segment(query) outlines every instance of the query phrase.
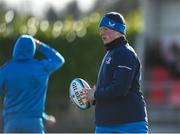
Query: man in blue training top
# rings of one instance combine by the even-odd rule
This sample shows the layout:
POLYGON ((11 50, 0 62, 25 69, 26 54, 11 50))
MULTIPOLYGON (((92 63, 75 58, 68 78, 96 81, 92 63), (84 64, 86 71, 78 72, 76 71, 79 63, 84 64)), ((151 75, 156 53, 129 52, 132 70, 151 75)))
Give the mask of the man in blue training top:
POLYGON ((92 88, 91 90, 85 89, 85 93, 82 94, 82 98, 86 98, 91 102, 95 102, 95 109, 96 129, 96 133, 111 133, 115 132, 122 133, 148 133, 148 126, 146 110, 145 102, 140 89, 139 78, 140 80, 140 62, 134 50, 128 43, 125 37, 125 27, 126 29, 125 21, 122 15, 116 12, 110 12, 105 15, 102 19, 99 26, 100 28, 100 35, 105 46, 107 50, 101 65, 98 76, 96 88, 92 88))
POLYGON ((48 85, 48 80, 50 75, 64 64, 65 61, 63 57, 60 53, 46 45, 46 44, 39 41, 28 35, 22 35, 17 40, 14 48, 13 53, 12 59, 7 62, 0 70, 0 95, 3 99, 3 115, 4 133, 44 133, 43 119, 45 106, 46 97, 48 85), (36 48, 44 57, 44 59, 38 60, 33 58, 35 54, 36 48))

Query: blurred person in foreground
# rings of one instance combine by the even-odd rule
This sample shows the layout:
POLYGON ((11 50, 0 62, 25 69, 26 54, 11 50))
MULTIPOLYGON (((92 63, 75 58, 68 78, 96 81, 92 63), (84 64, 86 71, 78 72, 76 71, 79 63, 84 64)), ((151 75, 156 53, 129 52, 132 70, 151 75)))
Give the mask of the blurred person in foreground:
POLYGON ((13 52, 12 59, 8 61, 5 65, 1 67, 0 72, 0 95, 3 99, 3 132, 8 133, 44 133, 44 125, 43 125, 46 97, 48 85, 48 80, 50 75, 64 64, 64 59, 62 55, 58 52, 50 47, 29 35, 21 35, 17 40, 13 52), (36 49, 46 58, 41 59, 43 60, 34 59, 36 49))
POLYGON ((126 29, 125 21, 122 15, 116 12, 109 12, 103 17, 99 24, 100 30, 100 35, 104 44, 106 48, 106 53, 102 61, 100 68, 96 85, 97 86, 91 89, 92 90, 85 89, 85 91, 82 95, 82 99, 86 99, 91 102, 95 104, 95 113, 96 133, 111 133, 115 132, 122 133, 148 133, 148 125, 146 107, 144 99, 142 93, 140 89, 140 69, 141 65, 136 53, 130 45, 125 37, 125 27, 126 29))

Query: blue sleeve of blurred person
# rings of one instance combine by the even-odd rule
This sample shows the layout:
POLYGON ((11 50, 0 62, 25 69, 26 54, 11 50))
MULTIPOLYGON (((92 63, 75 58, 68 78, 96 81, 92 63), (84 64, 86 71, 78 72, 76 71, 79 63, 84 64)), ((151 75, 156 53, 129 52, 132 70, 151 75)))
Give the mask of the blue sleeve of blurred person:
POLYGON ((43 113, 42 117, 43 121, 47 121, 48 119, 48 115, 45 113, 43 113))
POLYGON ((38 51, 39 50, 47 59, 44 59, 41 61, 43 65, 44 63, 46 70, 50 73, 54 72, 56 70, 62 66, 65 62, 64 58, 59 52, 52 48, 51 48, 45 44, 43 42, 39 47, 38 51))
POLYGON ((4 92, 3 87, 3 78, 1 68, 0 69, 0 98, 3 94, 3 90, 4 92))

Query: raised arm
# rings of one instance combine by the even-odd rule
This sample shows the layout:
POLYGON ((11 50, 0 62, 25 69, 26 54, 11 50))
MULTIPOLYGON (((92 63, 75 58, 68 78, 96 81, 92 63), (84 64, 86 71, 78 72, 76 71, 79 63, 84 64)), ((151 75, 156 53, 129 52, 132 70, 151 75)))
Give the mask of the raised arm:
POLYGON ((64 58, 59 52, 45 44, 45 43, 38 41, 40 40, 35 39, 37 50, 39 50, 41 53, 45 58, 46 59, 42 60, 42 63, 45 64, 46 68, 49 72, 52 72, 56 70, 62 66, 65 62, 64 58))

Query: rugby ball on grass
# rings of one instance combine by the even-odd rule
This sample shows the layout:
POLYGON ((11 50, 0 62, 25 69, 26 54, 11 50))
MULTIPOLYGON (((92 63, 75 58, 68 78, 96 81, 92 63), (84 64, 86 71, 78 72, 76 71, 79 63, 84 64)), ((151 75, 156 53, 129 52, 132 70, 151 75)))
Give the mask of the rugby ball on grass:
POLYGON ((76 78, 72 80, 70 84, 69 93, 71 101, 75 104, 76 104, 77 107, 83 110, 85 110, 89 108, 90 108, 90 102, 86 101, 86 102, 83 101, 80 96, 82 91, 83 91, 84 88, 89 89, 90 89, 90 87, 88 83, 84 80, 80 78, 76 78))

